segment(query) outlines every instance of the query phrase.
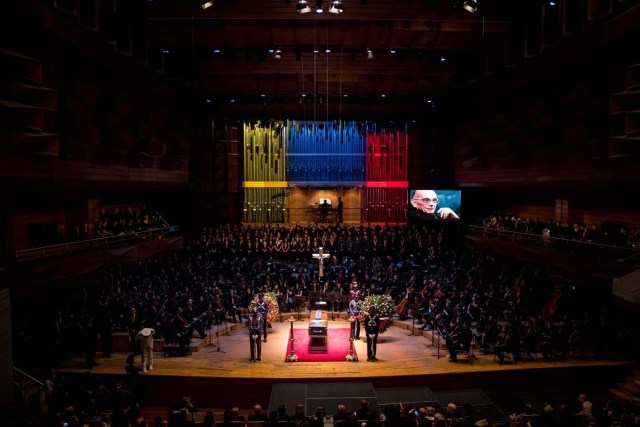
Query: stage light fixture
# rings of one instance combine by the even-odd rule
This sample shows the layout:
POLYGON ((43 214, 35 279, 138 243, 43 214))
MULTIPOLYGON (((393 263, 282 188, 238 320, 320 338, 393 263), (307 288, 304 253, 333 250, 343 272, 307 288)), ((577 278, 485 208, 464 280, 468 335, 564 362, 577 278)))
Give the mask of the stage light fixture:
POLYGON ((296 6, 296 9, 297 13, 301 14, 305 14, 311 12, 311 9, 307 0, 299 0, 296 6))
POLYGON ((207 9, 212 6, 214 5, 214 1, 208 1, 204 3, 203 2, 202 6, 201 6, 203 10, 207 9))
POLYGON ((275 50, 274 58, 277 59, 281 59, 282 57, 282 50, 278 49, 275 50))
POLYGON ((329 12, 335 14, 340 14, 344 12, 344 5, 342 1, 343 0, 333 0, 330 7, 329 12))
POLYGON ((464 0, 461 7, 471 13, 475 13, 477 10, 479 6, 479 2, 476 0, 464 0))
POLYGON ((367 59, 373 59, 374 55, 373 56, 373 51, 370 49, 368 47, 366 51, 367 55, 367 59))
POLYGON ((319 14, 321 14, 324 12, 323 7, 322 0, 317 0, 316 3, 316 7, 315 12, 319 14))

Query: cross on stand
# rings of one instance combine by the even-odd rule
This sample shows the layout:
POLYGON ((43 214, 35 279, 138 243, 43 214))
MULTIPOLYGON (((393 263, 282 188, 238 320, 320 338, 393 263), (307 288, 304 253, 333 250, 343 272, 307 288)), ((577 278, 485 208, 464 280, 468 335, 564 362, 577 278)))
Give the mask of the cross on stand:
MULTIPOLYGON (((328 253, 325 254, 322 247, 318 247, 318 253, 311 254, 313 258, 318 259, 319 265, 319 273, 318 275, 320 283, 324 275, 323 268, 323 261, 325 258, 329 258, 330 254, 328 253)), ((315 308, 319 308, 326 307, 327 303, 322 301, 322 292, 318 292, 316 288, 316 282, 314 279, 313 284, 313 291, 312 302, 314 300, 315 308), (315 299, 318 298, 319 302, 315 299)), ((310 307, 311 310, 314 307, 310 307)))
MULTIPOLYGON (((322 247, 319 247, 318 252, 318 253, 311 254, 313 258, 318 259, 319 263, 319 278, 321 278, 324 276, 323 271, 323 261, 325 258, 329 258, 330 254, 328 253, 325 254, 322 247)), ((316 291, 315 288, 314 291, 316 291)))

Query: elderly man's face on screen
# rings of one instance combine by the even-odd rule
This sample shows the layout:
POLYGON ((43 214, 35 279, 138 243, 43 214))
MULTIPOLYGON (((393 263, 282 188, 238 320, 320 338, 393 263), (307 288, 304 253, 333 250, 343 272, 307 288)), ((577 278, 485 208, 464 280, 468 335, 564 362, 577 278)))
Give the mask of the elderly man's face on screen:
POLYGON ((439 201, 436 194, 433 190, 416 190, 412 198, 411 203, 415 208, 420 210, 429 214, 434 214, 437 205, 439 201))

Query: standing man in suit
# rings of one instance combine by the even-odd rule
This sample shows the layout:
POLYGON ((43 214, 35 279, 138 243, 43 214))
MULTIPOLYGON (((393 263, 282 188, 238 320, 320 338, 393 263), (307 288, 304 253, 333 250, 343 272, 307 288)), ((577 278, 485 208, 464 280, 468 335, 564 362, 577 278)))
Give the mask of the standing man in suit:
POLYGON ((365 329, 367 336, 367 361, 379 361, 376 357, 377 344, 377 340, 380 330, 380 318, 373 307, 364 320, 365 325, 365 329))
POLYGON ((343 202, 341 198, 342 197, 338 197, 337 212, 337 222, 338 224, 342 223, 343 219, 343 202))
POLYGON ((141 329, 142 322, 138 313, 135 306, 131 306, 129 315, 126 320, 126 326, 130 339, 130 344, 132 348, 132 354, 139 354, 139 349, 137 345, 137 340, 136 338, 138 333, 141 329))

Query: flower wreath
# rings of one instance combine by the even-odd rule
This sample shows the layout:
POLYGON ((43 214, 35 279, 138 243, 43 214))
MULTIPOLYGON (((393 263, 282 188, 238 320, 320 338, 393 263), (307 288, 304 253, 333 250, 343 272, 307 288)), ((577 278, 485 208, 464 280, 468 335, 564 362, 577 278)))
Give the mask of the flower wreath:
MULTIPOLYGON (((274 292, 264 293, 264 299, 268 306, 267 321, 269 323, 277 321, 279 318, 279 308, 277 298, 274 292)), ((259 297, 257 293, 252 299, 249 305, 248 309, 250 313, 257 309, 258 301, 259 297)))
POLYGON ((363 318, 369 315, 373 308, 374 310, 381 319, 387 319, 380 322, 380 334, 387 330, 391 323, 391 320, 396 308, 394 301, 389 295, 369 295, 359 302, 360 308, 360 317, 363 318))

